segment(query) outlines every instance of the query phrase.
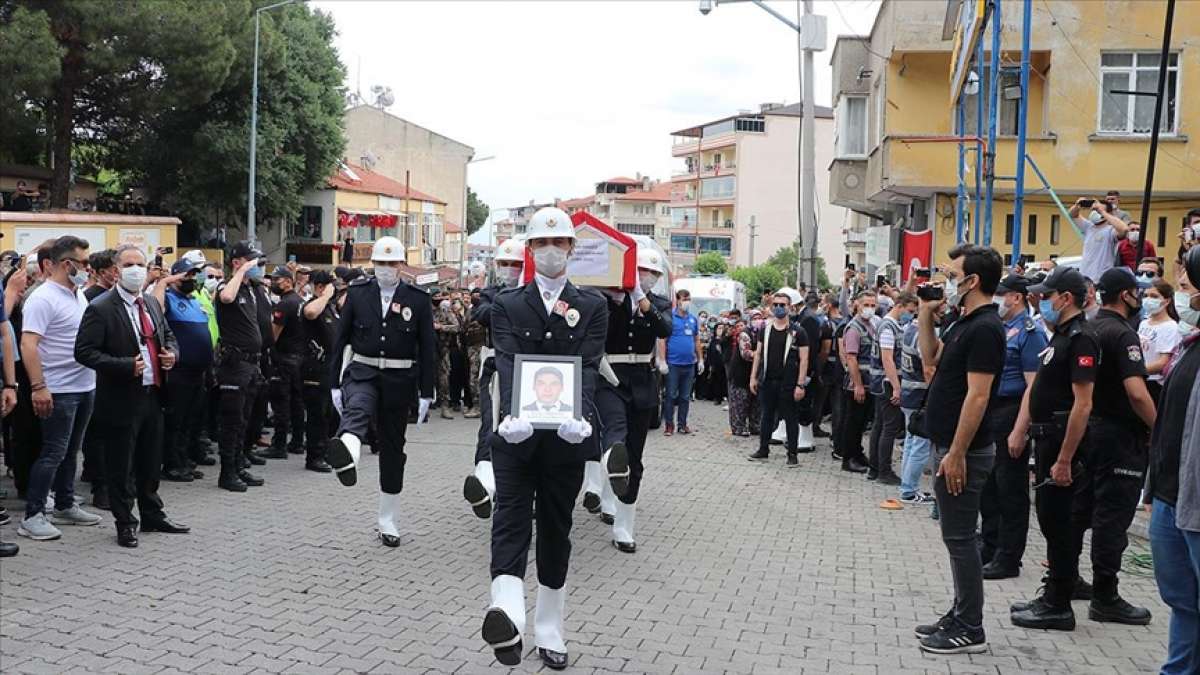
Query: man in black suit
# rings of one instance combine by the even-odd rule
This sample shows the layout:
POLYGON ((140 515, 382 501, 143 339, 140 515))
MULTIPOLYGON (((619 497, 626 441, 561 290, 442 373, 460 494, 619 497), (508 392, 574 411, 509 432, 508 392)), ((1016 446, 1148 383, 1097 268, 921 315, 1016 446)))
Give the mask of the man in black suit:
POLYGON ((534 280, 522 288, 502 291, 494 301, 491 316, 499 390, 499 417, 503 419, 492 438, 492 459, 496 482, 496 510, 493 516, 491 555, 491 605, 483 621, 482 635, 503 665, 519 664, 526 616, 523 581, 532 533, 536 498, 538 592, 535 610, 534 638, 542 662, 551 669, 564 669, 568 661, 564 639, 565 585, 571 545, 569 537, 575 500, 583 481, 585 461, 599 453, 592 431, 595 420, 593 399, 608 326, 608 308, 605 299, 595 290, 577 288, 567 280, 566 265, 575 243, 574 227, 568 214, 556 208, 543 208, 530 219, 526 241, 535 265, 534 280), (581 388, 583 417, 566 419, 557 430, 534 430, 529 421, 509 415, 514 384, 514 364, 516 354, 576 356, 582 357, 581 388))
POLYGON ((524 412, 573 412, 572 406, 560 398, 564 387, 563 375, 559 369, 552 366, 543 366, 537 370, 534 376, 533 389, 536 400, 520 409, 524 412))
POLYGON ((103 437, 105 470, 111 506, 121 547, 136 548, 139 521, 133 512, 135 494, 143 531, 187 533, 189 528, 171 521, 164 512, 158 489, 162 459, 163 425, 161 391, 169 370, 175 365, 178 349, 176 340, 156 299, 143 292, 147 273, 146 256, 137 246, 122 246, 114 256, 120 275, 117 287, 96 298, 84 312, 75 346, 75 360, 97 372, 95 418, 102 423, 94 429, 103 437))

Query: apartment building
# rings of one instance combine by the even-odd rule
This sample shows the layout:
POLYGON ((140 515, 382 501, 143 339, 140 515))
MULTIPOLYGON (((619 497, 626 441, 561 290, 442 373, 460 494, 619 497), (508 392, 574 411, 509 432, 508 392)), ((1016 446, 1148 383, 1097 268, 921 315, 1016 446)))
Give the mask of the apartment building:
POLYGON ((596 183, 594 194, 579 198, 560 201, 557 205, 570 214, 584 210, 625 233, 653 237, 665 250, 669 243, 671 220, 671 196, 673 188, 672 183, 656 181, 639 173, 635 178, 615 177, 596 183))
MULTIPOLYGON (((686 268, 694 262, 695 252, 717 251, 734 266, 760 264, 781 248, 793 245, 799 234, 798 174, 799 140, 801 129, 801 105, 763 104, 757 112, 746 111, 673 132, 672 154, 683 164, 672 176, 671 222, 667 249, 674 264, 686 268)), ((830 275, 840 274, 844 261, 842 250, 846 210, 830 203, 827 168, 833 157, 834 122, 832 109, 817 105, 814 122, 816 141, 816 214, 818 250, 830 275)))
MULTIPOLYGON (((950 91, 954 29, 958 20, 959 0, 884 0, 869 36, 839 36, 832 53, 833 91, 837 123, 829 181, 830 199, 868 219, 868 236, 872 228, 887 227, 891 246, 885 260, 867 260, 868 264, 896 263, 902 231, 933 231, 933 262, 943 262, 957 238, 958 143, 942 140, 957 133, 950 91)), ((1120 190, 1122 209, 1140 215, 1154 99, 1112 92, 1155 89, 1165 7, 1164 3, 1102 3, 1089 0, 1062 0, 1034 5, 1026 148, 1055 192, 1068 204, 1080 196, 1103 197, 1107 190, 1120 190)), ((1200 107, 1184 98, 1200 90, 1200 51, 1191 46, 1200 38, 1200 3, 1177 4, 1160 145, 1149 221, 1144 230, 1169 264, 1173 258, 1185 211, 1200 205, 1200 146, 1189 137, 1200 132, 1200 107)), ((1027 170, 1021 253, 1034 260, 1080 255, 1083 243, 1033 171, 1027 170)), ((1021 3, 1002 3, 1003 38, 995 174, 1000 177, 1013 177, 1016 169, 1016 119, 1021 92, 1019 85, 1021 3)), ((1010 258, 1013 248, 1013 181, 996 179, 990 244, 1010 258)), ((980 94, 964 97, 965 134, 974 136, 980 94)), ((976 199, 966 203, 966 239, 973 240, 984 216, 976 217, 976 199)), ((985 97, 989 81, 988 54, 981 67, 973 67, 985 97)), ((974 152, 967 153, 968 194, 974 190, 974 152)), ((847 227, 847 242, 862 235, 847 227)), ((990 31, 984 37, 985 50, 990 47, 990 31)))

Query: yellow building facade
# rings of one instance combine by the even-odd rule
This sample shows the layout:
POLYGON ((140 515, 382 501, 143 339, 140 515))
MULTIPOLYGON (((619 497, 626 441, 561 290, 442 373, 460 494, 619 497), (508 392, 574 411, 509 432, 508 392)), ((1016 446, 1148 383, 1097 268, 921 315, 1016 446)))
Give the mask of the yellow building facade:
MULTIPOLYGON (((872 217, 877 226, 914 230, 933 229, 935 265, 956 243, 955 204, 957 199, 958 149, 949 81, 958 0, 884 0, 870 36, 840 36, 834 49, 834 94, 839 136, 830 184, 833 201, 872 217)), ((1031 73, 1029 78, 1026 150, 1065 205, 1080 197, 1103 197, 1108 190, 1121 191, 1121 208, 1139 219, 1146 172, 1154 98, 1112 94, 1112 90, 1155 90, 1166 3, 1133 3, 1102 0, 1052 0, 1034 3, 1031 73)), ((1149 219, 1143 230, 1170 267, 1187 210, 1200 206, 1200 12, 1200 3, 1177 3, 1163 123, 1149 219)), ((1021 254, 1036 260, 1080 255, 1083 242, 1027 164, 1021 254)), ((1013 177, 1016 170, 1016 131, 1022 2, 1001 1, 1003 32, 995 175, 1013 177)), ((1012 252, 1013 180, 996 178, 990 243, 1008 257, 1012 252)), ((969 142, 965 173, 968 196, 974 192, 975 144, 969 142)), ((975 136, 977 95, 967 97, 965 135, 975 136)), ((966 239, 974 239, 975 202, 967 203, 966 239)), ((976 68, 984 95, 989 74, 976 68)), ((991 44, 990 26, 982 36, 986 50, 991 44)))

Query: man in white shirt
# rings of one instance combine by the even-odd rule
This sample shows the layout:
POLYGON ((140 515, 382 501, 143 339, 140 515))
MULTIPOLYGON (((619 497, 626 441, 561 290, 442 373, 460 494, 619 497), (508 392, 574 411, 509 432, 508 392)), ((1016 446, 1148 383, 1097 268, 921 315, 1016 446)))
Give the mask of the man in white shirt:
POLYGON ((88 242, 68 234, 56 240, 48 250, 47 280, 33 292, 24 304, 21 344, 22 359, 30 380, 34 411, 42 420, 42 451, 30 471, 25 517, 17 533, 35 540, 52 540, 62 537, 56 525, 95 525, 102 520, 100 516, 85 511, 75 504, 74 488, 77 456, 94 403, 95 372, 74 361, 74 342, 87 301, 80 290, 88 279, 88 242), (50 520, 43 514, 51 487, 55 491, 54 512, 50 520))
POLYGON ((1108 269, 1115 265, 1117 241, 1124 238, 1129 228, 1128 223, 1107 210, 1106 201, 1080 198, 1071 208, 1069 213, 1083 241, 1082 257, 1079 268, 1083 275, 1094 282, 1108 269))

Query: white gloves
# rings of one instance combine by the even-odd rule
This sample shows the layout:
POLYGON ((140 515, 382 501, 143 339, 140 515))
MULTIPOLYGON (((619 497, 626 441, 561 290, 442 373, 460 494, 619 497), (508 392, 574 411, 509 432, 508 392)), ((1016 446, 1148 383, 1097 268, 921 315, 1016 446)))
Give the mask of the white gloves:
POLYGON ((557 435, 565 441, 572 444, 579 444, 592 435, 592 428, 589 422, 583 419, 575 419, 573 418, 561 423, 557 431, 557 435))
POLYGON ((703 375, 705 369, 704 364, 702 360, 697 362, 697 375, 703 375))
POLYGON ((428 412, 434 399, 424 398, 419 398, 418 407, 417 425, 427 423, 428 412))
POLYGON ((342 412, 343 408, 342 393, 340 388, 335 388, 331 390, 331 396, 333 405, 339 416, 343 414, 342 412))
POLYGON ((513 418, 510 414, 500 423, 497 429, 497 433, 506 441, 511 444, 517 444, 523 442, 528 439, 533 435, 534 430, 531 424, 527 419, 513 418))
POLYGON ((659 360, 657 365, 659 373, 666 376, 669 372, 669 368, 668 364, 664 361, 659 360))
POLYGON ((633 303, 635 306, 640 303, 641 300, 646 299, 646 295, 639 284, 635 284, 634 288, 629 292, 633 303))

